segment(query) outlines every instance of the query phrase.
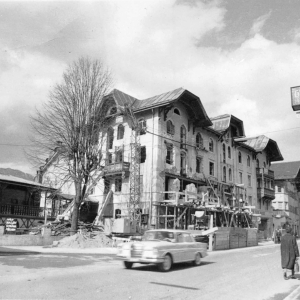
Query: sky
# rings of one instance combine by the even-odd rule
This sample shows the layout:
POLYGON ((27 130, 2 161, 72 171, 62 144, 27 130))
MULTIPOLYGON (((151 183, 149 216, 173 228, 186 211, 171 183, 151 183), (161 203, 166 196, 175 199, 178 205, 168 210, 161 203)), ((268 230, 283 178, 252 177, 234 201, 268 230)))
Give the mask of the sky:
POLYGON ((199 96, 209 117, 213 117, 223 114, 232 114, 244 122, 245 134, 249 137, 263 134, 276 141, 285 161, 300 161, 300 117, 291 108, 290 87, 300 85, 300 1, 296 0, 154 0, 111 1, 12 1, 0 2, 0 167, 17 169, 35 175, 36 170, 27 159, 24 152, 29 147, 30 123, 29 116, 46 101, 55 84, 60 82, 68 64, 83 56, 102 60, 110 69, 114 78, 114 87, 138 99, 144 99, 182 87, 199 96))

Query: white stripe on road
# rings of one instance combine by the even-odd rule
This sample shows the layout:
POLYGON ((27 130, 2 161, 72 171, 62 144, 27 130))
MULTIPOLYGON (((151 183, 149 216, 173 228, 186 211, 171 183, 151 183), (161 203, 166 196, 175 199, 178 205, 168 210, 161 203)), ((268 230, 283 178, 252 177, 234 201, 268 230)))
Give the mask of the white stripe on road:
POLYGON ((295 300, 299 299, 300 291, 300 285, 299 287, 295 289, 292 293, 285 298, 283 299, 286 300, 295 300))

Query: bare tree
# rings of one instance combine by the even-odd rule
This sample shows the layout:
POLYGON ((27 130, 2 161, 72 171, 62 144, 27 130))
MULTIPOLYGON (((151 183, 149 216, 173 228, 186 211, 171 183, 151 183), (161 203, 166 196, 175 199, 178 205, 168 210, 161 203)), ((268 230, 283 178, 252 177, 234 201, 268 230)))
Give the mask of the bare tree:
POLYGON ((102 133, 106 127, 109 121, 107 116, 108 104, 103 100, 110 90, 112 85, 112 78, 110 73, 101 61, 87 58, 81 58, 70 65, 63 75, 62 83, 56 85, 52 90, 48 101, 43 105, 43 109, 36 111, 35 115, 31 117, 31 121, 33 137, 32 140, 35 148, 34 153, 31 153, 31 158, 45 162, 45 155, 54 150, 59 157, 59 163, 56 164, 60 171, 57 175, 63 185, 71 180, 74 184, 75 188, 75 202, 72 217, 71 230, 74 234, 77 229, 80 204, 85 198, 89 194, 90 190, 101 177, 101 168, 103 158, 101 150, 104 141, 102 133))

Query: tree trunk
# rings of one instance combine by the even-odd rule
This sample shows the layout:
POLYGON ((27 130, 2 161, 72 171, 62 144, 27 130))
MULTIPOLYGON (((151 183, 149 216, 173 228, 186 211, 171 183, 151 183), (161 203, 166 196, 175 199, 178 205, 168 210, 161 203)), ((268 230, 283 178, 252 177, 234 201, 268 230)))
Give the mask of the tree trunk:
POLYGON ((78 225, 79 213, 79 209, 81 202, 81 186, 79 183, 75 183, 76 194, 75 197, 75 201, 73 209, 71 226, 71 230, 70 234, 73 235, 77 233, 78 225))

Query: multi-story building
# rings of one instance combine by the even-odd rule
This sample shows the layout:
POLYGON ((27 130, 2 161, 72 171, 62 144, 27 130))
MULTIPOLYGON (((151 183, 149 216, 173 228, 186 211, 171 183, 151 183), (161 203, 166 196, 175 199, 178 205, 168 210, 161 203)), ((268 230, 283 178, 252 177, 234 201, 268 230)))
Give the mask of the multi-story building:
POLYGON ((278 163, 272 164, 271 168, 275 175, 275 198, 272 202, 273 210, 274 211, 273 216, 274 229, 284 228, 285 224, 287 223, 291 224, 295 233, 296 231, 299 237, 299 219, 300 221, 299 212, 299 207, 300 175, 300 161, 295 161, 291 162, 278 163))
POLYGON ((283 160, 275 141, 263 136, 252 138, 246 138, 242 120, 232 115, 224 115, 213 118, 209 118, 199 97, 184 89, 180 88, 167 93, 143 100, 139 100, 117 90, 113 90, 105 99, 112 105, 108 113, 114 116, 106 133, 106 142, 102 150, 106 153, 103 177, 89 198, 102 204, 109 190, 113 191, 112 200, 104 214, 106 219, 129 215, 128 204, 130 200, 131 188, 130 173, 132 169, 132 128, 130 119, 124 113, 124 106, 130 106, 140 126, 138 135, 140 151, 139 168, 139 184, 140 188, 139 205, 142 216, 143 227, 177 227, 186 228, 195 222, 196 212, 209 210, 215 217, 214 221, 216 226, 229 225, 230 214, 233 215, 237 207, 253 206, 259 209, 255 213, 262 216, 260 227, 268 236, 271 226, 268 215, 272 216, 270 202, 274 197, 272 173, 269 169, 271 161, 283 160))

